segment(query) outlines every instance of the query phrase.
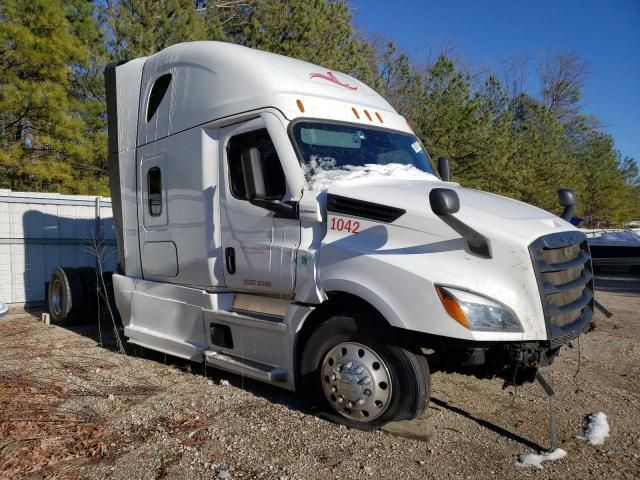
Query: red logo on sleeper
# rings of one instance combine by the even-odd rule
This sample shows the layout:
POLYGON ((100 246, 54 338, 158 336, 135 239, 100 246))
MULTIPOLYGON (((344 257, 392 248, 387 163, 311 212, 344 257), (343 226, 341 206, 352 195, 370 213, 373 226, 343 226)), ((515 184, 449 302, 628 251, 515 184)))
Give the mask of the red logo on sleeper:
POLYGON ((329 71, 325 73, 311 73, 309 78, 320 78, 331 82, 351 90, 357 90, 357 87, 350 84, 342 81, 335 77, 332 71, 329 71))

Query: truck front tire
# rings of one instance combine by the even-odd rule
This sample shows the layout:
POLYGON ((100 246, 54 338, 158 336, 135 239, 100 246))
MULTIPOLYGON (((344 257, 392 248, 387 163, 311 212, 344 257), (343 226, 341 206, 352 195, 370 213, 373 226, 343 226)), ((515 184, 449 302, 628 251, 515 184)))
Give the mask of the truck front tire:
POLYGON ((300 373, 301 386, 306 399, 321 409, 325 418, 355 428, 369 430, 378 428, 389 422, 411 419, 423 413, 428 402, 430 391, 430 376, 426 359, 404 348, 387 343, 382 336, 371 333, 377 326, 354 315, 346 314, 332 317, 315 329, 307 341, 301 358, 300 373))

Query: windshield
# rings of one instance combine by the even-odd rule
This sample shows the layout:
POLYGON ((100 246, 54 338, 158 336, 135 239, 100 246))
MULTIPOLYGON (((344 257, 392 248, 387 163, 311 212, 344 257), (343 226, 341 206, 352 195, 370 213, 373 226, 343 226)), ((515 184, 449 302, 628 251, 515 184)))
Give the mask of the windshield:
POLYGON ((324 188, 327 178, 342 180, 372 174, 376 176, 387 176, 407 178, 434 177, 436 174, 430 159, 419 140, 415 136, 410 134, 354 125, 314 122, 299 122, 293 125, 293 136, 302 158, 305 174, 312 187, 320 178, 321 184, 317 187, 324 188), (334 172, 332 177, 329 172, 334 172))

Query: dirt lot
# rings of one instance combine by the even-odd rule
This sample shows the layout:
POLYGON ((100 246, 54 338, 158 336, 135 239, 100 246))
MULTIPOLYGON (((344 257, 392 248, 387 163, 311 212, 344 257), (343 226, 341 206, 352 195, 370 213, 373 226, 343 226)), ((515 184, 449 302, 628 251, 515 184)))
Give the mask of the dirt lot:
POLYGON ((545 449, 548 444, 548 405, 537 384, 503 390, 501 382, 437 373, 432 376, 432 399, 429 410, 436 432, 429 443, 398 437, 383 432, 365 433, 330 424, 306 412, 295 395, 242 378, 132 347, 127 357, 116 352, 108 325, 68 329, 44 325, 30 316, 0 321, 0 478, 119 478, 124 479, 201 478, 321 479, 336 478, 639 478, 640 470, 640 282, 601 277, 599 299, 616 314, 611 320, 597 315, 597 328, 581 340, 581 358, 578 372, 578 348, 566 348, 555 365, 559 446, 568 452, 566 459, 545 463, 543 470, 516 467, 519 455, 545 449), (586 416, 599 410, 607 413, 612 433, 603 446, 594 447, 582 439, 586 416))

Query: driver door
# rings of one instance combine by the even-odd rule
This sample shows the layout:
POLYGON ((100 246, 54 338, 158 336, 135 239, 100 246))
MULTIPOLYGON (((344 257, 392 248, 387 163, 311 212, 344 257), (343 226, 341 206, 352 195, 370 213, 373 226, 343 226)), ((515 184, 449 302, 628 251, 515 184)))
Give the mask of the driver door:
POLYGON ((246 174, 241 155, 251 149, 257 149, 256 165, 264 181, 264 195, 267 200, 286 201, 291 199, 281 162, 263 119, 255 119, 248 122, 220 129, 220 155, 221 163, 220 174, 221 232, 226 286, 236 291, 245 291, 286 298, 292 298, 294 294, 296 266, 296 254, 300 241, 300 219, 283 218, 271 211, 249 202, 245 181, 246 174))

